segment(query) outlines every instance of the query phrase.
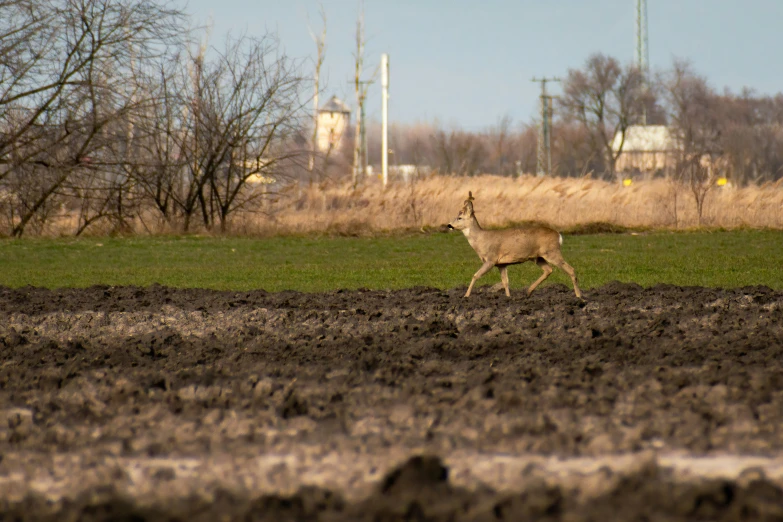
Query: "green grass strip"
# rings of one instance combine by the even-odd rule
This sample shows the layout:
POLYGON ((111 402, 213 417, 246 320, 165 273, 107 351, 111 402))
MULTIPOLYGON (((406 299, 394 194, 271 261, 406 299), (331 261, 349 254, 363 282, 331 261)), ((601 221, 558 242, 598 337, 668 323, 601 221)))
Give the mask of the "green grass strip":
MULTIPOLYGON (((223 238, 187 236, 181 237, 157 237, 0 240, 0 284, 7 286, 84 287, 95 284, 144 286, 156 283, 167 286, 241 290, 264 289, 268 291, 293 290, 315 292, 339 289, 397 289, 416 286, 447 288, 466 285, 481 263, 460 232, 373 238, 323 237, 223 238)), ((598 286, 614 280, 649 286, 659 283, 717 287, 764 285, 783 290, 783 231, 742 230, 711 232, 656 232, 633 234, 566 235, 562 253, 576 269, 583 289, 598 286)), ((533 263, 509 268, 512 287, 519 289, 534 281, 541 272, 533 263)), ((500 280, 495 269, 479 282, 490 285, 500 280)), ((547 282, 570 283, 565 275, 557 270, 547 282)))

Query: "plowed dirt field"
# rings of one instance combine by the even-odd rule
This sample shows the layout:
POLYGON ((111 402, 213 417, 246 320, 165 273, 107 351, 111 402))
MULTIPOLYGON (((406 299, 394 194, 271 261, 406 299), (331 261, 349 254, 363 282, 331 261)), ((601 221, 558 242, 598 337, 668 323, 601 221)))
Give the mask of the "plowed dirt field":
POLYGON ((718 289, 612 283, 587 291, 583 302, 562 284, 543 287, 527 298, 517 289, 510 299, 485 287, 463 300, 464 288, 445 291, 420 287, 402 291, 340 291, 321 294, 211 291, 160 287, 92 287, 85 289, 0 288, 0 520, 517 520, 535 518, 580 520, 697 519, 780 519, 783 515, 783 294, 764 287, 718 289))

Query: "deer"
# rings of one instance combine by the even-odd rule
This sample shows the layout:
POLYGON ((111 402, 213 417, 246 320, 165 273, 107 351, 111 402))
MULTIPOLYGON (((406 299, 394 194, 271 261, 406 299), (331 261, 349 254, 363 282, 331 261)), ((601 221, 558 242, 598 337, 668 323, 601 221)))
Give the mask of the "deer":
POLYGON ((464 298, 469 297, 475 283, 495 266, 499 269, 503 288, 506 296, 510 297, 508 274, 508 266, 534 260, 544 273, 526 290, 528 296, 545 280, 553 273, 552 264, 562 270, 571 278, 576 297, 582 300, 582 293, 578 286, 575 270, 562 256, 561 249, 563 239, 561 234, 549 226, 536 224, 518 228, 499 230, 486 230, 481 227, 474 212, 472 190, 458 215, 447 225, 448 229, 462 231, 470 245, 484 263, 473 276, 464 298))

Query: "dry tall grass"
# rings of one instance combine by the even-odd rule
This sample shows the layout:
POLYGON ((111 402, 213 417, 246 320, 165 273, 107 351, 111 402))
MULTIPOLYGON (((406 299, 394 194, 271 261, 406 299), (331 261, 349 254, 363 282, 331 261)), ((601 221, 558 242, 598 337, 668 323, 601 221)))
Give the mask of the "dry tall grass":
MULTIPOLYGON (((354 234, 440 226, 455 216, 470 189, 474 195, 476 212, 483 226, 500 227, 527 221, 543 221, 561 229, 598 221, 626 227, 661 228, 690 228, 699 225, 693 196, 687 187, 676 187, 665 179, 638 181, 627 187, 617 184, 586 178, 556 178, 528 176, 517 178, 484 175, 475 177, 432 176, 409 184, 390 184, 386 191, 375 181, 353 190, 347 185, 323 188, 307 187, 296 188, 289 197, 267 207, 268 218, 247 221, 238 228, 261 233, 300 233, 323 232, 354 234)), ((748 227, 783 228, 783 187, 778 183, 738 188, 730 186, 714 187, 707 196, 702 222, 704 226, 729 228, 748 227)))
MULTIPOLYGON (((290 186, 276 201, 265 201, 258 212, 247 212, 233 216, 228 232, 235 235, 280 235, 322 233, 342 235, 370 235, 393 231, 439 227, 456 216, 469 190, 474 193, 477 216, 484 227, 502 227, 528 221, 546 222, 561 230, 592 223, 606 223, 623 227, 668 229, 697 227, 698 219, 694 198, 687 187, 676 187, 665 179, 638 181, 629 186, 586 178, 559 178, 524 176, 516 179, 491 175, 460 177, 434 175, 408 183, 391 183, 385 191, 377 180, 368 181, 354 191, 348 183, 320 187, 303 185, 290 186)), ((783 229, 783 180, 774 183, 737 188, 731 186, 713 187, 706 197, 702 225, 709 227, 738 228, 742 227, 783 229)), ((154 211, 149 210, 134 220, 128 232, 146 235, 177 233, 177 224, 166 224, 154 211)), ((41 230, 31 229, 32 235, 72 235, 77 226, 77 215, 64 209, 51 218, 41 230)), ((87 230, 89 236, 113 233, 108 223, 99 223, 87 230)))

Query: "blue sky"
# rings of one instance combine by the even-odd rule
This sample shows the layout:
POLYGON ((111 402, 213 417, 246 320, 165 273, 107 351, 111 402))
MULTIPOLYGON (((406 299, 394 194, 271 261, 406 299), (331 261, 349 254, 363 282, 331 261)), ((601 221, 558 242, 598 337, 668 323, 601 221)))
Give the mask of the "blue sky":
MULTIPOLYGON (((565 76, 569 68, 580 68, 591 53, 602 52, 629 63, 634 57, 636 0, 365 0, 366 54, 369 75, 384 51, 390 55, 390 120, 401 123, 432 122, 477 130, 493 125, 506 114, 516 123, 529 122, 536 112, 540 86, 530 81, 533 76, 565 76)), ((783 92, 783 69, 779 52, 783 46, 783 0, 648 0, 649 57, 652 69, 669 68, 674 57, 688 59, 715 89, 739 91, 747 85, 761 95, 783 92)), ((315 56, 315 47, 307 30, 307 19, 316 30, 320 27, 318 0, 187 0, 187 10, 200 22, 213 21, 212 44, 219 44, 228 31, 260 36, 266 32, 276 32, 288 56, 309 60, 315 56)), ((325 65, 325 99, 334 94, 353 104, 352 78, 355 29, 359 0, 322 0, 327 16, 327 48, 325 65)), ((380 119, 380 82, 371 88, 367 103, 368 117, 380 119)))

